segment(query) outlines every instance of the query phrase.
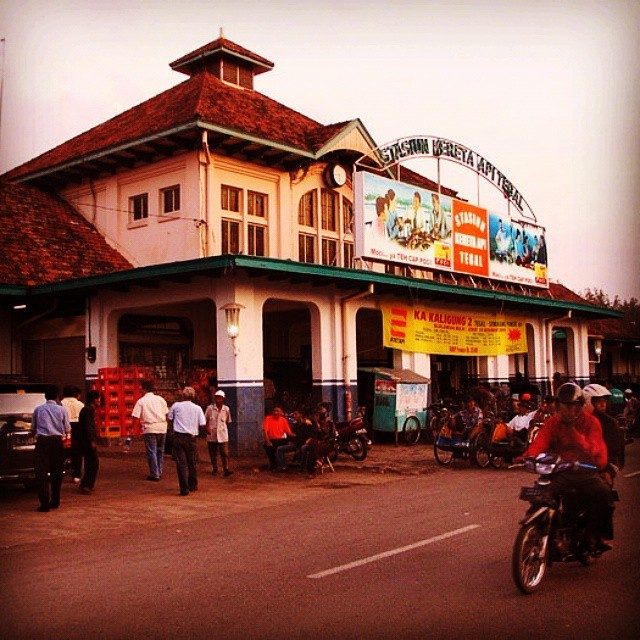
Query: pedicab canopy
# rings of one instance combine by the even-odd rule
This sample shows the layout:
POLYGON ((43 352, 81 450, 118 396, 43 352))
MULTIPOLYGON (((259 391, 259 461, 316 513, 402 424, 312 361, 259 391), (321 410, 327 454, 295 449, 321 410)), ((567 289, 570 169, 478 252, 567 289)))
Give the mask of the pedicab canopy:
POLYGON ((428 390, 430 379, 420 375, 408 369, 397 369, 379 367, 359 368, 359 378, 365 378, 368 384, 373 384, 373 408, 372 425, 375 430, 395 432, 403 431, 409 418, 414 417, 418 419, 421 429, 425 425, 428 402, 428 390))

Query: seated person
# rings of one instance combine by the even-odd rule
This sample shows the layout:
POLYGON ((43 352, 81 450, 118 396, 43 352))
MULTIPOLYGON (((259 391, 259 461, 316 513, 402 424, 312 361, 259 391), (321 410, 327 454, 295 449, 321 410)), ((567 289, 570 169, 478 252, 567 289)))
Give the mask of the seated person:
POLYGON ((276 405, 273 409, 271 413, 266 416, 263 421, 263 426, 264 446, 269 462, 269 469, 273 471, 278 468, 276 454, 278 447, 287 444, 287 438, 293 438, 295 435, 290 426, 281 407, 276 405))
POLYGON ((517 405, 517 414, 507 423, 508 431, 512 444, 517 444, 526 445, 528 442, 529 429, 530 423, 536 412, 532 410, 530 403, 525 401, 519 401, 517 405))
POLYGON ((313 472, 318 464, 324 457, 329 455, 332 449, 336 431, 334 423, 330 418, 326 410, 321 408, 315 413, 313 422, 314 434, 307 442, 304 449, 304 454, 306 457, 306 469, 309 473, 313 472))
POLYGON ((465 408, 454 415, 452 421, 452 427, 454 435, 460 435, 468 440, 475 440, 481 433, 483 426, 482 427, 483 414, 472 396, 467 395, 464 400, 465 408))
POLYGON ((276 454, 277 468, 281 471, 286 470, 286 464, 285 455, 290 452, 295 452, 296 456, 301 459, 302 455, 302 449, 315 432, 315 429, 311 421, 305 417, 301 411, 296 410, 292 413, 294 438, 288 438, 285 443, 277 447, 276 454))
POLYGON ((555 397, 551 395, 546 395, 541 399, 539 407, 532 419, 532 421, 536 422, 543 423, 546 419, 555 414, 555 397))

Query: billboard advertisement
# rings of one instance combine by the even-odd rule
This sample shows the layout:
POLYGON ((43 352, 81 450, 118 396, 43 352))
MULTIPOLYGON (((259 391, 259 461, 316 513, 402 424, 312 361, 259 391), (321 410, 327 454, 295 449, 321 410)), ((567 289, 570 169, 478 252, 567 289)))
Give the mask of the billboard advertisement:
POLYGON ((532 223, 514 220, 507 215, 500 216, 483 208, 442 194, 365 171, 355 173, 356 243, 356 255, 366 260, 390 262, 409 267, 435 269, 476 276, 492 278, 531 286, 548 287, 546 245, 543 228, 532 223))
POLYGON ((385 347, 414 352, 444 355, 491 356, 527 353, 527 345, 525 321, 500 314, 487 314, 467 311, 453 312, 449 309, 394 303, 385 303, 381 305, 383 317, 383 343, 385 347))

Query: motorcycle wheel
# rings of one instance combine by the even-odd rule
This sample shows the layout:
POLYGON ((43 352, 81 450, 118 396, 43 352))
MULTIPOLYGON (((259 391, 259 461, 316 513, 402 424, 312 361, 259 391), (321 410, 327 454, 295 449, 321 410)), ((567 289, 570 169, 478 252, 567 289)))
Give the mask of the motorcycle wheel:
POLYGON ((366 442, 362 437, 356 436, 351 439, 347 444, 347 450, 350 456, 356 461, 361 461, 365 460, 368 454, 368 446, 366 442))
POLYGON ((504 463, 505 462, 504 457, 500 456, 491 456, 491 465, 496 469, 501 469, 504 463))
POLYGON ((482 437, 477 438, 472 455, 472 460, 475 464, 477 466, 481 468, 486 468, 490 464, 491 458, 489 450, 489 444, 487 438, 480 436, 482 437))
POLYGON ((535 522, 531 522, 522 526, 518 533, 514 544, 512 556, 512 577, 518 589, 525 594, 531 594, 539 587, 546 572, 549 561, 549 546, 544 544, 544 531, 540 525, 535 522))
POLYGON ((447 466, 453 461, 454 455, 453 451, 442 449, 437 446, 437 439, 434 445, 434 456, 437 463, 443 466, 447 466))
POLYGON ((411 416, 406 419, 403 428, 403 437, 405 444, 411 446, 416 444, 420 438, 421 428, 419 420, 415 416, 411 416))

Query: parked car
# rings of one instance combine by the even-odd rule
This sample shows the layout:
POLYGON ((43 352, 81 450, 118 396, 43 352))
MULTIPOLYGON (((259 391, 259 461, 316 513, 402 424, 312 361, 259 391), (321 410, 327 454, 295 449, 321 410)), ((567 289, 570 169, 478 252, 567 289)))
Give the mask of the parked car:
POLYGON ((21 482, 27 486, 32 486, 35 481, 35 433, 32 426, 32 414, 36 406, 45 402, 44 393, 0 393, 0 482, 21 482))

